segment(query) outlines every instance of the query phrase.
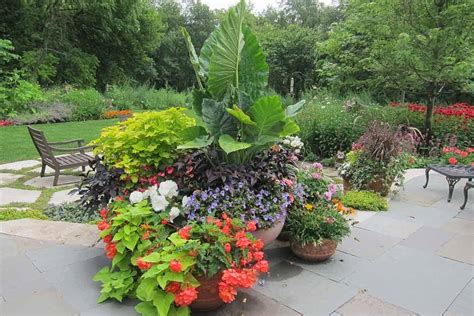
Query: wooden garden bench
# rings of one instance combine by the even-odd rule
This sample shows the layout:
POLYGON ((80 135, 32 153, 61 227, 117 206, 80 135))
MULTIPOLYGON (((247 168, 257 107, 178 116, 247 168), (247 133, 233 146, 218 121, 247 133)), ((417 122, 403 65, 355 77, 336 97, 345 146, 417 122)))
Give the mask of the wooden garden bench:
POLYGON ((84 150, 93 148, 93 146, 82 146, 85 140, 81 139, 76 139, 67 141, 55 142, 48 142, 45 137, 43 132, 28 126, 28 130, 35 146, 41 158, 42 162, 41 177, 44 177, 46 166, 48 166, 55 170, 53 186, 56 186, 59 178, 60 170, 73 168, 82 167, 82 171, 85 171, 85 167, 89 165, 89 162, 94 159, 92 156, 86 154, 84 150), (70 144, 73 143, 77 143, 78 147, 70 148, 58 148, 52 146, 70 144), (61 152, 65 153, 69 152, 72 154, 58 156, 54 156, 53 152, 61 152))

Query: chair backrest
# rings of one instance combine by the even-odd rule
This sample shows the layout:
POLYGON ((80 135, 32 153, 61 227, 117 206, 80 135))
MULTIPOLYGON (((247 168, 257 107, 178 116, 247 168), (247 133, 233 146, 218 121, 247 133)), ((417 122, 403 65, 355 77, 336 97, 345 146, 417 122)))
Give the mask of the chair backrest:
POLYGON ((39 130, 35 129, 30 126, 28 126, 28 130, 35 146, 42 159, 47 161, 53 164, 57 164, 56 160, 45 137, 43 132, 39 130))

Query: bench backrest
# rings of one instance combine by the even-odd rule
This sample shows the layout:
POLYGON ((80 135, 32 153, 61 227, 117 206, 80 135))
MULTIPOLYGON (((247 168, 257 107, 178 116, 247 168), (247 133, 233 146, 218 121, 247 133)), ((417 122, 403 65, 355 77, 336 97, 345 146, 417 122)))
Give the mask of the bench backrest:
POLYGON ((57 164, 56 160, 46 139, 43 132, 39 130, 35 129, 30 126, 28 126, 28 130, 35 146, 42 159, 50 163, 51 164, 55 165, 57 164))

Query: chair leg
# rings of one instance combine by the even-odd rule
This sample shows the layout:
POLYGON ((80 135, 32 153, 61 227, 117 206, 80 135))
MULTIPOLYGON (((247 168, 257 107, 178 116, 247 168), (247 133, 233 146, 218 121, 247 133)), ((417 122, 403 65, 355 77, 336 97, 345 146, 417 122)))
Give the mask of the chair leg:
POLYGON ((467 184, 464 188, 464 202, 462 206, 459 208, 462 210, 464 209, 467 203, 468 197, 468 191, 470 188, 467 184))
POLYGON ((44 177, 46 166, 46 164, 42 163, 42 167, 40 175, 40 177, 44 177))
POLYGON ((53 186, 57 186, 60 173, 60 170, 58 169, 56 169, 55 172, 53 184, 53 186))

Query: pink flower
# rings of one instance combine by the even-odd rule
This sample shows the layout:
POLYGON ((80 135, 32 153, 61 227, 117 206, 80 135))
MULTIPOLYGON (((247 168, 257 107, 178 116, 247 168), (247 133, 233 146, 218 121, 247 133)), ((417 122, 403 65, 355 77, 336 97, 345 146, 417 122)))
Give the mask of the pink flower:
POLYGON ((313 162, 313 167, 319 170, 322 170, 323 169, 323 165, 321 163, 317 162, 315 162, 314 164, 313 162))
POLYGON ((311 175, 313 179, 318 180, 322 179, 321 178, 321 174, 317 173, 314 173, 311 175))
POLYGON ((337 185, 333 184, 331 184, 328 186, 328 190, 331 194, 331 195, 336 193, 337 191, 337 185))
POLYGON ((332 195, 332 193, 328 191, 324 193, 324 197, 327 201, 331 201, 332 195))

